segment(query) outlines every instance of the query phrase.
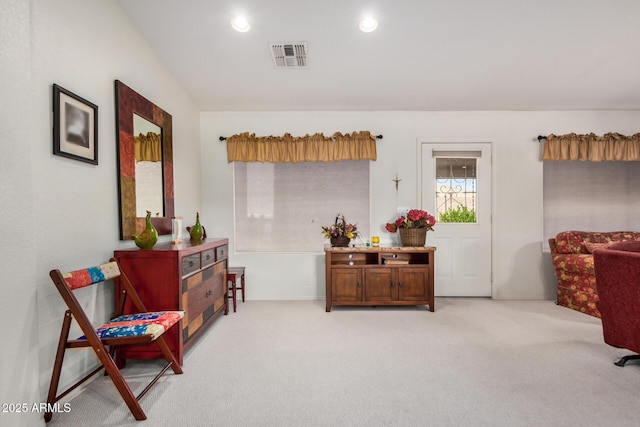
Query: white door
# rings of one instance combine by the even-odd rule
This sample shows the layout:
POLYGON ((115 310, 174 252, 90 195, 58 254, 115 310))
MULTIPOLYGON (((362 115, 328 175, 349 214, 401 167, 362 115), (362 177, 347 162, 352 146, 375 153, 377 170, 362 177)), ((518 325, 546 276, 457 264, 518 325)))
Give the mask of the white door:
POLYGON ((436 247, 435 258, 435 296, 491 297, 491 248, 491 143, 421 143, 422 172, 421 183, 421 204, 422 208, 435 215, 438 221, 433 232, 429 232, 427 243, 436 247))

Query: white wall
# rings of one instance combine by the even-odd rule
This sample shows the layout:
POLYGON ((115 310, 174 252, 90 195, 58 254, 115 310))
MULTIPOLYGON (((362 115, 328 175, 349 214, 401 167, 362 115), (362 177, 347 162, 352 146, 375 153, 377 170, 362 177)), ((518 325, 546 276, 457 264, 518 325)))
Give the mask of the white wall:
MULTIPOLYGON (((39 383, 39 359, 37 325, 36 288, 37 274, 36 269, 33 190, 31 155, 32 151, 31 120, 29 37, 30 30, 29 13, 29 3, 22 0, 1 0, 0 5, 0 67, 2 75, 0 82, 0 141, 0 209, 2 245, 0 260, 0 322, 3 326, 0 333, 0 403, 40 402, 39 383)), ((38 420, 38 414, 14 414, 0 413, 0 425, 34 425, 38 420)))
POLYGON ((636 134, 640 120, 640 112, 205 112, 201 114, 202 144, 203 222, 210 234, 230 237, 231 264, 247 266, 247 293, 249 299, 315 299, 324 297, 324 254, 234 254, 233 239, 233 166, 226 162, 226 144, 218 141, 218 136, 228 136, 242 132, 253 132, 259 135, 281 135, 287 132, 296 135, 318 132, 328 133, 367 130, 385 137, 378 143, 378 160, 371 164, 371 188, 372 234, 379 234, 385 243, 391 242, 391 235, 383 230, 383 224, 393 218, 397 206, 418 206, 419 158, 417 154, 417 140, 452 142, 491 142, 493 146, 493 297, 498 298, 554 299, 556 286, 549 255, 542 252, 543 228, 543 170, 537 136, 551 133, 560 134, 572 132, 602 134, 613 131, 625 134, 636 134), (402 180, 396 197, 394 178, 396 171, 402 180))
MULTIPOLYGON (((115 1, 56 0, 48 1, 2 0, 0 25, 2 60, 2 138, 0 148, 1 179, 0 210, 4 248, 0 263, 2 275, 2 327, 0 353, 0 402, 38 403, 45 401, 55 349, 65 308, 47 274, 52 269, 72 270, 107 261, 115 249, 134 246, 131 241, 119 242, 114 83, 117 78, 172 114, 176 213, 188 216, 200 210, 199 111, 154 53, 115 1), (52 155, 52 86, 53 82, 98 105, 98 135, 99 162, 96 166, 52 155)), ((108 317, 113 309, 113 288, 101 290, 81 290, 80 298, 90 311, 101 317, 108 317)), ((81 356, 79 352, 65 365, 62 381, 68 383, 94 364, 94 355, 81 356)), ((0 415, 0 425, 43 425, 42 414, 0 415)))

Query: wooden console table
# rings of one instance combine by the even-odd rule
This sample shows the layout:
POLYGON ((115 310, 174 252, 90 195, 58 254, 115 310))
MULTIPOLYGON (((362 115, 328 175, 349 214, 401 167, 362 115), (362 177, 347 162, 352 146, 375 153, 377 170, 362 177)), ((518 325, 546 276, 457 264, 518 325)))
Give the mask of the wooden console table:
POLYGON ((346 305, 361 306, 406 305, 428 305, 430 310, 434 312, 434 259, 435 247, 325 247, 326 282, 326 311, 330 312, 332 306, 342 306, 346 305))
MULTIPOLYGON (((141 250, 137 248, 114 251, 114 255, 124 273, 128 276, 136 290, 144 301, 148 311, 181 310, 185 312, 180 328, 174 328, 165 334, 165 340, 182 366, 184 352, 195 342, 197 337, 221 314, 227 310, 227 285, 226 281, 228 246, 228 238, 207 238, 200 244, 194 245, 187 241, 178 245, 167 243, 158 244, 152 250, 141 250)), ((156 346, 149 346, 144 348, 123 348, 118 351, 126 351, 126 358, 137 359, 145 359, 162 357, 156 346)), ((116 280, 115 289, 116 304, 119 297, 119 285, 116 280)), ((125 307, 125 315, 129 311, 125 307)))

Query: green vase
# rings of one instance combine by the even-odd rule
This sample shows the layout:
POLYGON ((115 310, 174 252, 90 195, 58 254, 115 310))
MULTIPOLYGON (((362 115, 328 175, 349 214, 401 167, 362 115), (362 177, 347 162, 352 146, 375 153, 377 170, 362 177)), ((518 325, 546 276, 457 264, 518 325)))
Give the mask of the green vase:
POLYGON ((202 239, 203 235, 203 229, 200 223, 199 218, 199 214, 197 211, 196 218, 196 223, 190 230, 190 237, 193 242, 198 242, 202 239))
POLYGON ((136 245, 143 250, 150 249, 155 245, 158 239, 158 235, 157 231, 151 222, 151 212, 146 210, 147 216, 146 214, 145 222, 146 226, 144 231, 138 235, 133 235, 132 237, 134 240, 136 245))

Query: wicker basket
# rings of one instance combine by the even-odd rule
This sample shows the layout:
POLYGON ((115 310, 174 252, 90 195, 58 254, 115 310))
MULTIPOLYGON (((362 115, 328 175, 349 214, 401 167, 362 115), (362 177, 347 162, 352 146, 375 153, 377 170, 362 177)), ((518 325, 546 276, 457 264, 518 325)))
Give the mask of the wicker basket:
POLYGON ((331 237, 330 239, 332 247, 348 247, 349 243, 351 239, 345 236, 341 236, 337 237, 331 237))
POLYGON ((400 239, 402 246, 409 247, 417 247, 425 245, 426 240, 427 228, 399 228, 398 230, 400 234, 400 239))

